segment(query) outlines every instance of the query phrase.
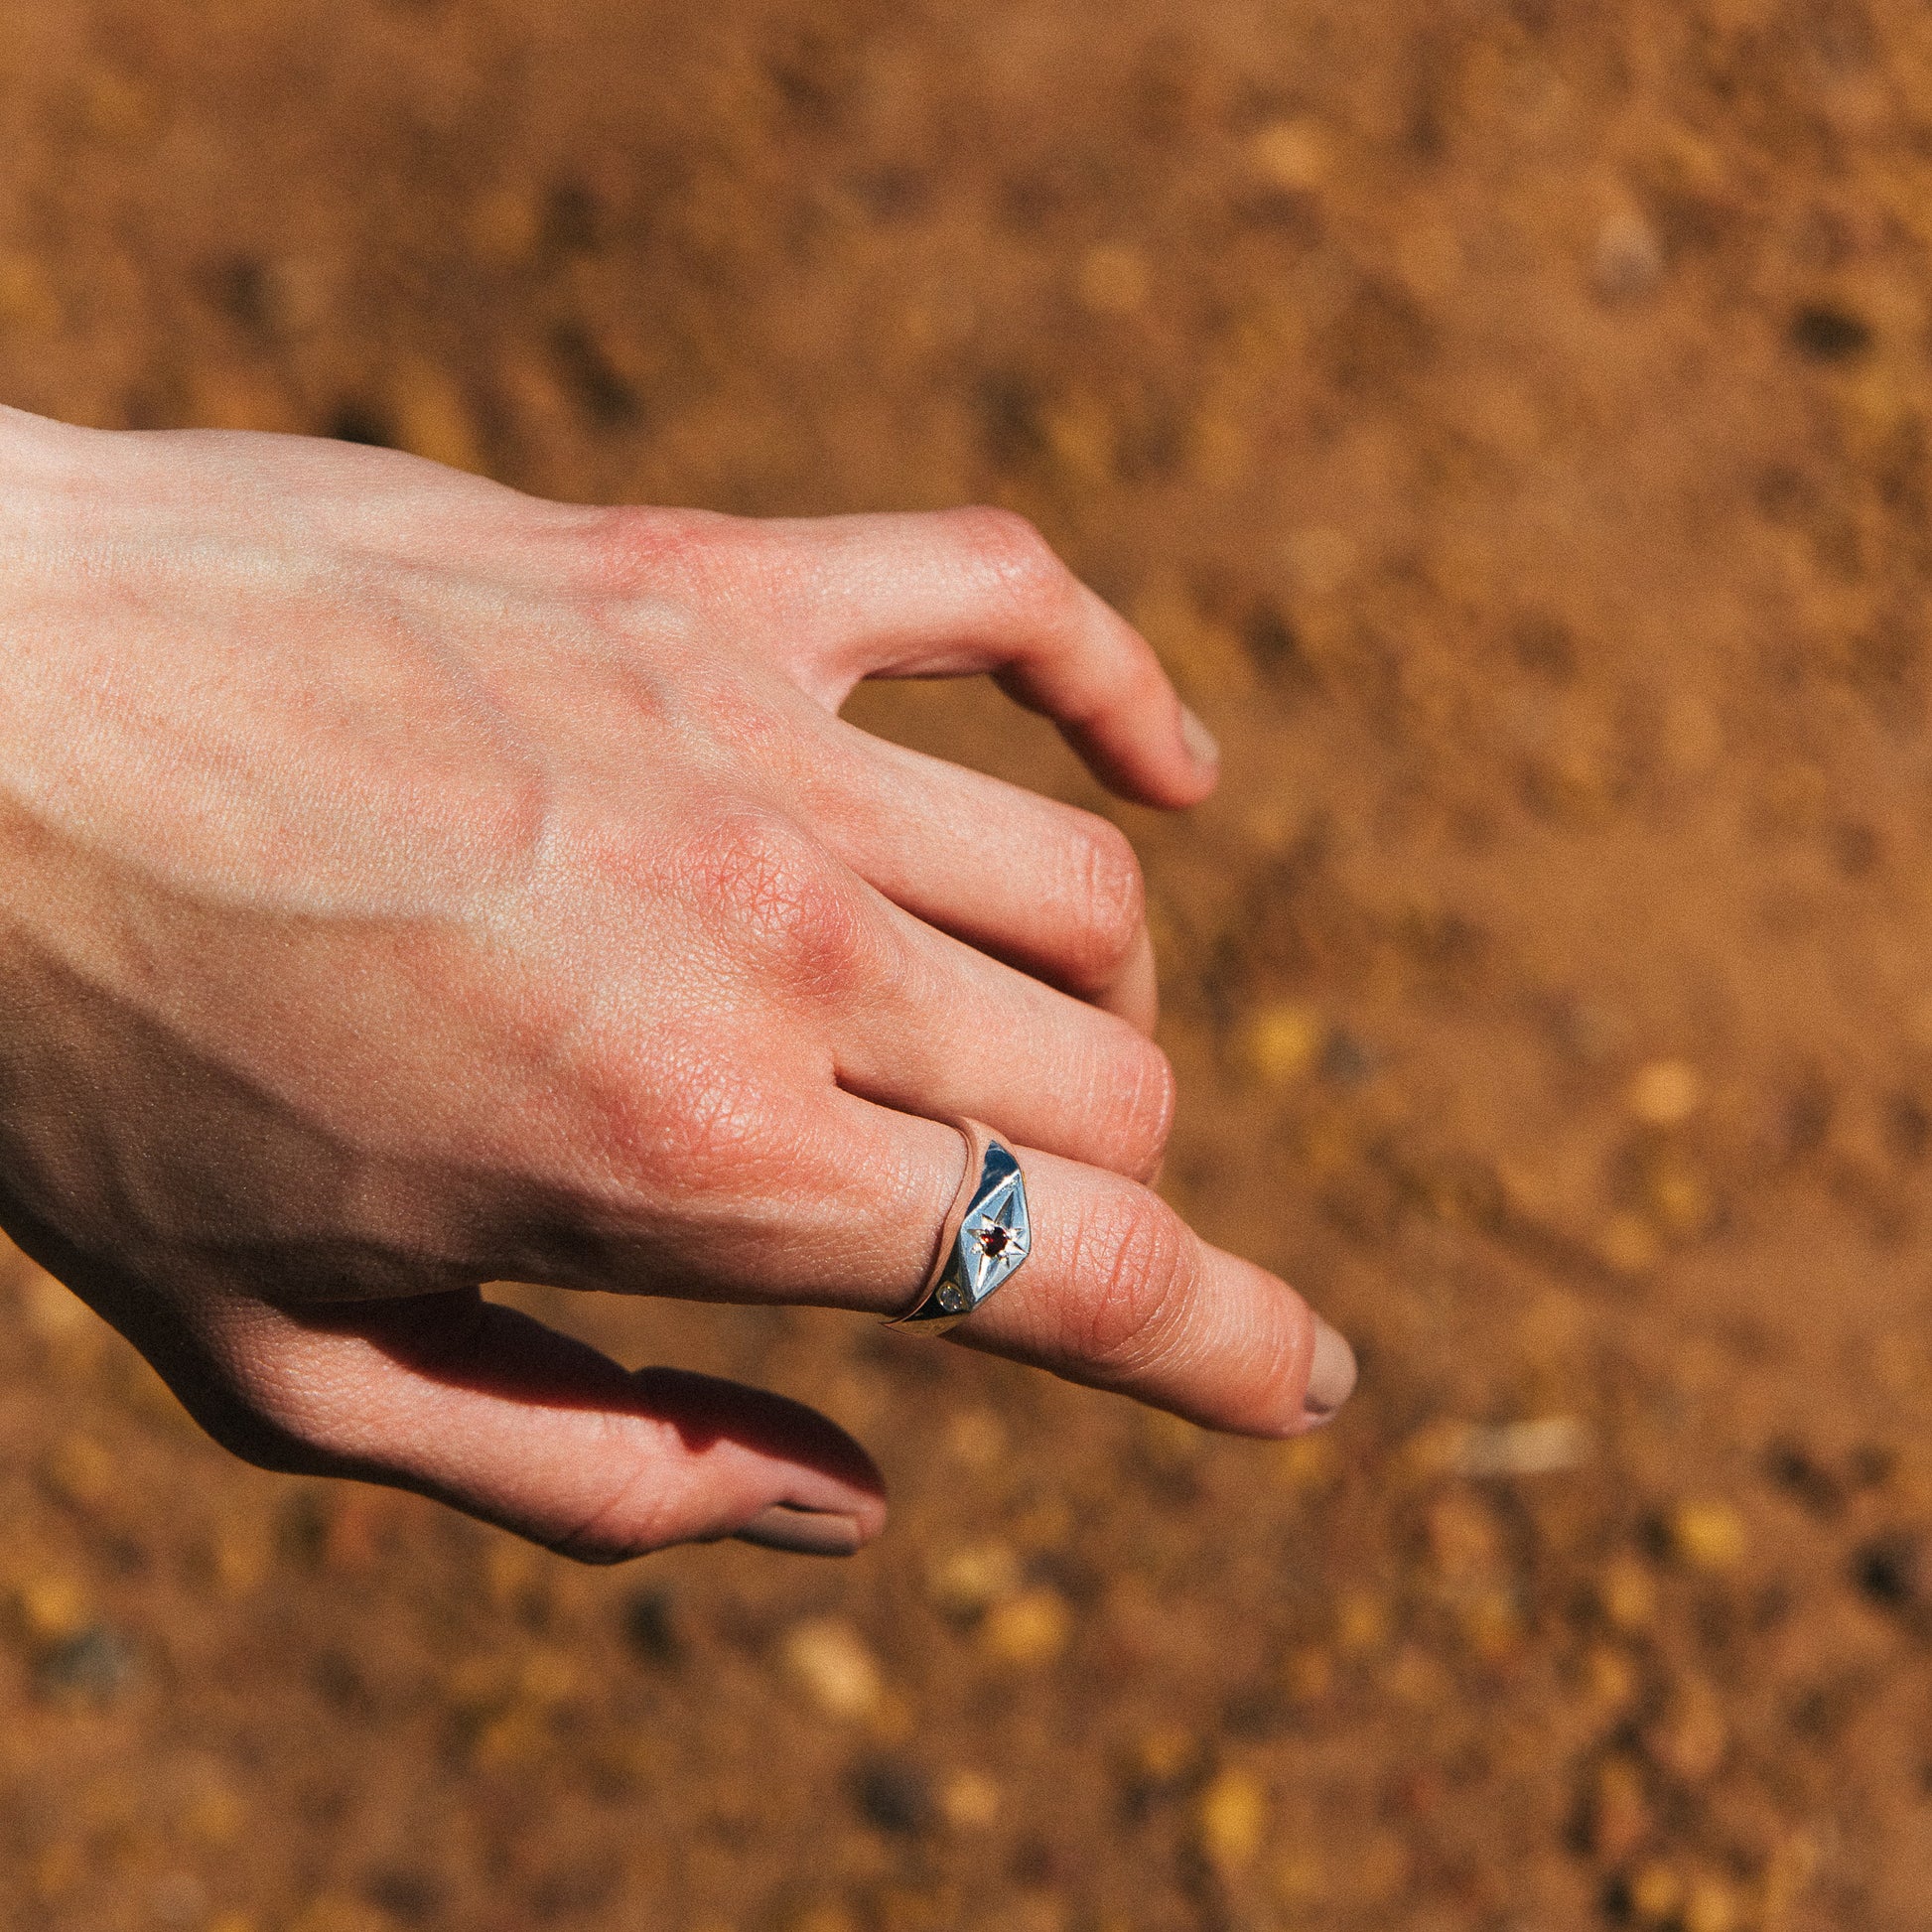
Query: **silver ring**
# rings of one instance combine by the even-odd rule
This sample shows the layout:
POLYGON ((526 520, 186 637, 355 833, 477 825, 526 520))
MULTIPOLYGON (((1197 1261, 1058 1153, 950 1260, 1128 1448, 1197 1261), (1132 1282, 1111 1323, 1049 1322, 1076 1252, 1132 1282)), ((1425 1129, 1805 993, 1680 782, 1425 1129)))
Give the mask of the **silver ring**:
POLYGON ((1016 1273, 1031 1253, 1031 1223, 1024 1175, 1015 1155, 980 1122, 959 1116, 949 1122, 966 1141, 966 1159, 960 1184, 944 1220, 933 1265, 913 1305, 891 1325, 915 1325, 939 1333, 973 1312, 1016 1273))

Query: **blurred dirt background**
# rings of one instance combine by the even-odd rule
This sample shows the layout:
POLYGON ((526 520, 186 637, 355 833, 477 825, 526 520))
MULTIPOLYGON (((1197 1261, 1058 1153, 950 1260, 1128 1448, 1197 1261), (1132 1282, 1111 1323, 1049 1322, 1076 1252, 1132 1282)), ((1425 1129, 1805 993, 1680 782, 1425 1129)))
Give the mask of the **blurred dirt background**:
MULTIPOLYGON (((844 1568, 723 1547, 588 1574, 411 1500, 262 1477, 203 1444, 138 1362, 59 1288, 16 1262, 0 1296, 0 1927, 81 1931, 1270 1932, 1272 1928, 1932 1927, 1932 817, 1926 629, 1932 477, 1932 19, 1918 0, 5 0, 0 6, 0 396, 93 424, 278 427, 391 442, 545 492, 792 513, 992 499, 1022 508, 1153 636, 1228 748, 1223 793, 1183 823, 1121 815, 1147 854, 1184 1107, 1168 1185, 1209 1234, 1285 1269, 1358 1338, 1363 1388, 1336 1428, 1299 1447, 1243 1445, 852 1320, 529 1300, 621 1352, 742 1373, 817 1400, 876 1447, 897 1499, 884 1545, 844 1568)), ((982 688, 863 694, 875 726, 1095 803, 1050 737, 982 688)))

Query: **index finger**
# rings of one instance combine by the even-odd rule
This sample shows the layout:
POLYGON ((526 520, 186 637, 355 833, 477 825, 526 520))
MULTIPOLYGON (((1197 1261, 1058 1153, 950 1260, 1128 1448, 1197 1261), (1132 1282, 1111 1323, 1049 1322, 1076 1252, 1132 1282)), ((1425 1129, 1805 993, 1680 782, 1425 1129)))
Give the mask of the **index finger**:
POLYGON ((1050 719, 1099 778, 1122 796, 1167 808, 1196 804, 1214 788, 1219 756, 1205 727, 1184 707, 1148 640, 1069 570, 1031 522, 1003 508, 975 507, 954 510, 720 524, 707 567, 735 581, 738 606, 768 630, 772 648, 800 686, 835 710, 865 677, 946 677, 992 672, 1011 696, 1050 719))

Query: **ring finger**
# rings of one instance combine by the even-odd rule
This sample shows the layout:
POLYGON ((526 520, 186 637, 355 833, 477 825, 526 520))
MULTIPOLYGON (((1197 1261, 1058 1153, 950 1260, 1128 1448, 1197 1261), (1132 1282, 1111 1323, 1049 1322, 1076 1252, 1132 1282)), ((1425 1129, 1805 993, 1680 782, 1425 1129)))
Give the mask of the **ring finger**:
MULTIPOLYGON (((1213 1428, 1268 1437, 1291 1436, 1325 1419, 1350 1393, 1356 1368, 1346 1342, 1277 1276, 1204 1243, 1153 1191, 1111 1173, 1017 1145, 1026 1179, 1032 1227, 1032 1253, 1010 1281, 952 1332, 956 1341, 1039 1366, 1083 1384, 1122 1392, 1213 1428)), ((957 1184, 964 1156, 961 1136, 950 1127, 842 1097, 839 1133, 847 1146, 845 1192, 861 1174, 868 1176, 865 1210, 855 1200, 848 1211, 871 1227, 870 1250, 838 1299, 892 1314, 906 1311, 931 1260, 940 1220, 957 1184)))

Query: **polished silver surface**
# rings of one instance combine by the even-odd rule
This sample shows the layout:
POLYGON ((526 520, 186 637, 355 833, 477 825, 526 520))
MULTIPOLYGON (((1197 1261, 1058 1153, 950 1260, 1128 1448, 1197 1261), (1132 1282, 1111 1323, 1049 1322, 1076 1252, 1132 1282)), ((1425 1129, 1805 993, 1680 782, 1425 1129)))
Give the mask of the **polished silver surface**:
POLYGON ((948 1326, 973 1312, 1023 1265, 1031 1252, 1032 1232, 1024 1175, 1015 1155, 979 1123, 963 1119, 953 1122, 967 1142, 967 1162, 959 1190, 942 1226, 940 1247, 933 1269, 912 1308, 896 1321, 925 1327, 948 1326))

